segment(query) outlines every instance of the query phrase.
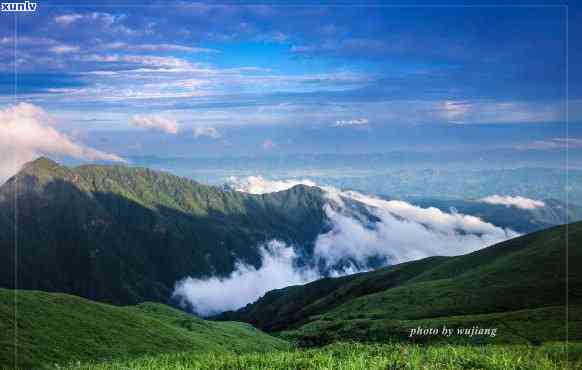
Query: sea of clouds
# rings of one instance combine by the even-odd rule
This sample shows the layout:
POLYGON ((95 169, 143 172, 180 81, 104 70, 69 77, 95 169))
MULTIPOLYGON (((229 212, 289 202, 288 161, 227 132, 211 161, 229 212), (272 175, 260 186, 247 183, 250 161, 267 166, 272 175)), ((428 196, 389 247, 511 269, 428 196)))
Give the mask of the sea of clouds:
MULTIPOLYGON (((325 276, 340 276, 373 269, 370 261, 380 261, 384 265, 399 263, 436 255, 445 256, 457 255, 471 252, 516 236, 516 232, 498 227, 479 218, 454 212, 444 212, 434 207, 424 208, 399 200, 387 200, 354 191, 344 191, 331 187, 321 186, 327 199, 324 209, 329 225, 328 231, 317 236, 312 259, 306 263, 299 263, 299 258, 294 246, 275 240, 260 246, 262 264, 258 269, 240 261, 233 272, 227 277, 211 277, 200 279, 187 278, 178 282, 173 296, 204 317, 229 310, 236 310, 256 300, 271 290, 309 282, 325 276)), ((299 184, 318 186, 310 180, 279 180, 271 181, 258 176, 241 179, 230 178, 230 186, 237 191, 259 194, 285 190, 299 184)))

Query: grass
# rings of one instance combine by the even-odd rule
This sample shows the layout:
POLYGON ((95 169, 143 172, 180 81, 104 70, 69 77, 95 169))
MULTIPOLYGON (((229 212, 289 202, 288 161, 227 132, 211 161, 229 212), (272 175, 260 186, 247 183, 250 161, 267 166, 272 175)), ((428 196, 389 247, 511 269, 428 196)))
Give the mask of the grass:
POLYGON ((75 296, 34 291, 17 291, 18 307, 17 329, 15 333, 14 291, 0 288, 0 368, 14 368, 14 354, 18 352, 17 365, 23 369, 37 369, 50 364, 62 364, 74 361, 98 361, 172 352, 225 353, 257 352, 289 348, 289 344, 283 340, 272 337, 247 324, 231 322, 222 323, 206 321, 158 303, 146 303, 135 306, 118 307, 91 301, 75 296))
POLYGON ((582 343, 570 344, 567 352, 564 343, 552 343, 537 347, 525 345, 491 345, 485 346, 451 345, 446 344, 427 346, 397 343, 368 345, 356 343, 338 343, 317 349, 296 349, 266 353, 228 354, 204 354, 188 353, 168 354, 156 356, 146 356, 138 359, 100 363, 76 364, 60 369, 73 370, 165 370, 207 369, 220 370, 248 369, 261 370, 294 369, 373 370, 406 369, 454 370, 459 369, 539 370, 552 369, 582 369, 582 343))
MULTIPOLYGON (((434 257, 392 266, 374 271, 335 279, 324 279, 302 286, 290 287, 270 292, 256 302, 238 311, 226 313, 216 318, 248 322, 268 332, 291 332, 296 339, 318 345, 337 340, 367 340, 384 341, 398 339, 408 327, 423 323, 429 325, 466 325, 474 323, 499 326, 504 341, 522 342, 536 339, 560 341, 565 339, 565 298, 566 278, 569 283, 569 298, 572 324, 580 329, 571 340, 582 340, 582 297, 580 288, 582 284, 582 269, 570 269, 566 276, 565 227, 561 226, 522 236, 466 255, 451 257, 434 257)), ((582 263, 582 222, 570 224, 569 231, 570 246, 568 258, 572 267, 582 263)))
MULTIPOLYGON (((405 320, 378 318, 374 319, 364 315, 360 318, 354 317, 350 319, 318 319, 297 329, 279 333, 280 337, 299 343, 303 346, 317 346, 347 339, 366 342, 380 342, 389 340, 407 342, 425 343, 486 344, 536 344, 555 341, 564 341, 566 337, 565 310, 564 306, 549 307, 489 314, 440 317, 415 320, 405 320), (495 335, 477 335, 473 336, 459 335, 444 336, 440 335, 417 335, 410 337, 411 330, 419 327, 442 330, 443 326, 453 330, 476 327, 484 329, 495 329, 495 335)), ((569 341, 582 341, 582 307, 572 305, 569 309, 569 341)))

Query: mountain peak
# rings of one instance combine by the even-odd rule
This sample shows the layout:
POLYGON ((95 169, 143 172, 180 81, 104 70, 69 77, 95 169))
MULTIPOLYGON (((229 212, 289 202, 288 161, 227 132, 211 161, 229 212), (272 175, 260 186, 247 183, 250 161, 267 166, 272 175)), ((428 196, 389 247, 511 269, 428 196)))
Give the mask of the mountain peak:
POLYGON ((61 165, 55 161, 43 156, 42 156, 35 159, 24 164, 21 170, 18 175, 29 175, 37 177, 52 177, 50 178, 59 177, 63 177, 71 171, 66 167, 61 165))
POLYGON ((37 170, 43 170, 41 169, 48 170, 55 169, 61 167, 58 163, 45 156, 41 156, 37 158, 24 164, 22 168, 24 170, 32 169, 37 170))
POLYGON ((27 177, 34 178, 34 183, 41 185, 46 184, 56 179, 60 179, 72 182, 76 182, 79 180, 79 176, 74 173, 74 171, 67 167, 60 164, 55 161, 43 156, 26 163, 22 167, 22 168, 16 176, 17 177, 22 179, 27 177))

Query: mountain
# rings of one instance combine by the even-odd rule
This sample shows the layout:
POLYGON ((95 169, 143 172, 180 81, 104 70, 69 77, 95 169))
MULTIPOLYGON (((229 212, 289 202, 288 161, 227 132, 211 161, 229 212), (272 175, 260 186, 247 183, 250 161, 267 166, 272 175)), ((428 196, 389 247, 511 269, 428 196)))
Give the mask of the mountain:
POLYGON ((147 354, 159 354, 171 352, 224 353, 259 352, 289 348, 289 343, 270 336, 246 324, 230 322, 221 323, 206 321, 158 303, 145 303, 135 306, 118 307, 95 302, 71 295, 33 291, 19 291, 0 289, 0 368, 13 368, 16 350, 19 369, 38 369, 45 366, 65 365, 79 361, 92 361, 130 358, 147 354), (18 318, 15 323, 15 312, 18 318))
POLYGON ((251 195, 203 185, 187 179, 142 168, 91 165, 69 168, 45 158, 40 158, 28 164, 17 174, 0 187, 0 230, 6 231, 0 234, 0 286, 68 293, 115 304, 133 304, 145 301, 166 302, 171 295, 175 282, 187 276, 225 275, 232 271, 237 260, 256 266, 260 265, 259 247, 261 242, 275 238, 307 248, 322 229, 324 221, 322 192, 316 188, 297 186, 286 191, 262 195, 251 195))
MULTIPOLYGON (((133 304, 145 301, 169 303, 176 282, 186 277, 200 278, 211 276, 226 277, 236 269, 238 261, 259 268, 262 264, 262 243, 276 238, 294 246, 298 265, 319 263, 317 272, 325 275, 338 266, 342 267, 353 255, 329 265, 312 259, 317 237, 331 230, 331 238, 338 221, 330 220, 324 206, 332 205, 347 221, 354 220, 365 229, 364 233, 376 232, 380 215, 358 199, 344 195, 339 203, 331 204, 330 195, 320 188, 298 185, 284 191, 258 195, 244 193, 218 187, 204 185, 188 179, 144 168, 91 165, 67 167, 45 158, 40 158, 25 165, 20 172, 0 187, 0 239, 0 287, 62 292, 113 304, 133 304)), ((546 217, 548 223, 532 222, 531 214, 517 213, 502 206, 494 218, 510 227, 526 224, 538 228, 563 219, 546 217)), ((386 262, 386 255, 371 255, 364 261, 359 261, 358 268, 378 267, 386 262)), ((394 215, 399 221, 409 217, 404 213, 394 215)), ((424 211, 426 223, 430 221, 431 211, 424 211)), ((467 208, 488 216, 482 208, 467 208)), ((355 241, 361 251, 367 246, 355 241)), ((439 250, 448 248, 449 244, 443 243, 439 250)), ((472 231, 460 230, 459 236, 472 231)), ((419 223, 418 228, 431 228, 419 223)))
POLYGON ((582 340, 582 270, 575 267, 582 265, 582 221, 529 234, 465 255, 453 257, 431 257, 345 277, 322 279, 303 286, 294 286, 272 291, 257 301, 237 311, 224 313, 215 319, 244 321, 270 332, 283 331, 286 336, 307 344, 319 344, 335 340, 384 340, 408 338, 410 329, 417 327, 471 327, 475 325, 482 327, 497 327, 500 333, 495 340, 519 341, 563 340, 565 336, 566 281, 568 280, 570 312, 570 339, 582 340), (566 232, 569 239, 568 259, 566 259, 566 232), (566 273, 566 260, 571 268, 566 273))

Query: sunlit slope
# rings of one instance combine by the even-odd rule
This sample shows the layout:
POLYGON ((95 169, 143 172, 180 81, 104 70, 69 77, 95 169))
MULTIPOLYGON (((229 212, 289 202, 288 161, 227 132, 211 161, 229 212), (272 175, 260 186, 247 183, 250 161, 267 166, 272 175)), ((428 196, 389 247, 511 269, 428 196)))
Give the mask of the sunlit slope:
MULTIPOLYGON (((569 237, 568 261, 570 266, 582 265, 582 222, 538 232, 504 242, 467 255, 452 257, 434 257, 384 268, 376 271, 335 279, 324 279, 302 286, 291 287, 270 292, 258 301, 238 311, 224 314, 219 317, 249 322, 268 331, 297 330, 293 335, 304 338, 314 336, 313 341, 346 338, 403 338, 407 328, 422 321, 440 318, 439 324, 448 320, 470 324, 476 315, 511 314, 518 321, 528 322, 528 316, 545 316, 548 320, 539 320, 540 325, 535 331, 541 333, 552 333, 553 339, 560 339, 565 334, 566 270, 566 230, 569 237), (522 311, 548 307, 548 311, 522 311)), ((582 304, 582 270, 570 267, 568 274, 569 300, 574 313, 570 319, 580 322, 580 309, 573 306, 582 304)), ((493 319, 500 321, 500 317, 479 317, 479 321, 493 319)))
POLYGON ((158 303, 146 303, 135 306, 118 307, 92 301, 71 295, 33 291, 17 291, 0 289, 0 368, 13 366, 15 349, 17 353, 18 364, 23 368, 38 368, 42 365, 61 364, 82 361, 133 357, 138 355, 185 351, 201 353, 233 351, 238 352, 263 351, 288 348, 288 344, 282 340, 274 338, 244 323, 224 322, 209 322, 158 303))

